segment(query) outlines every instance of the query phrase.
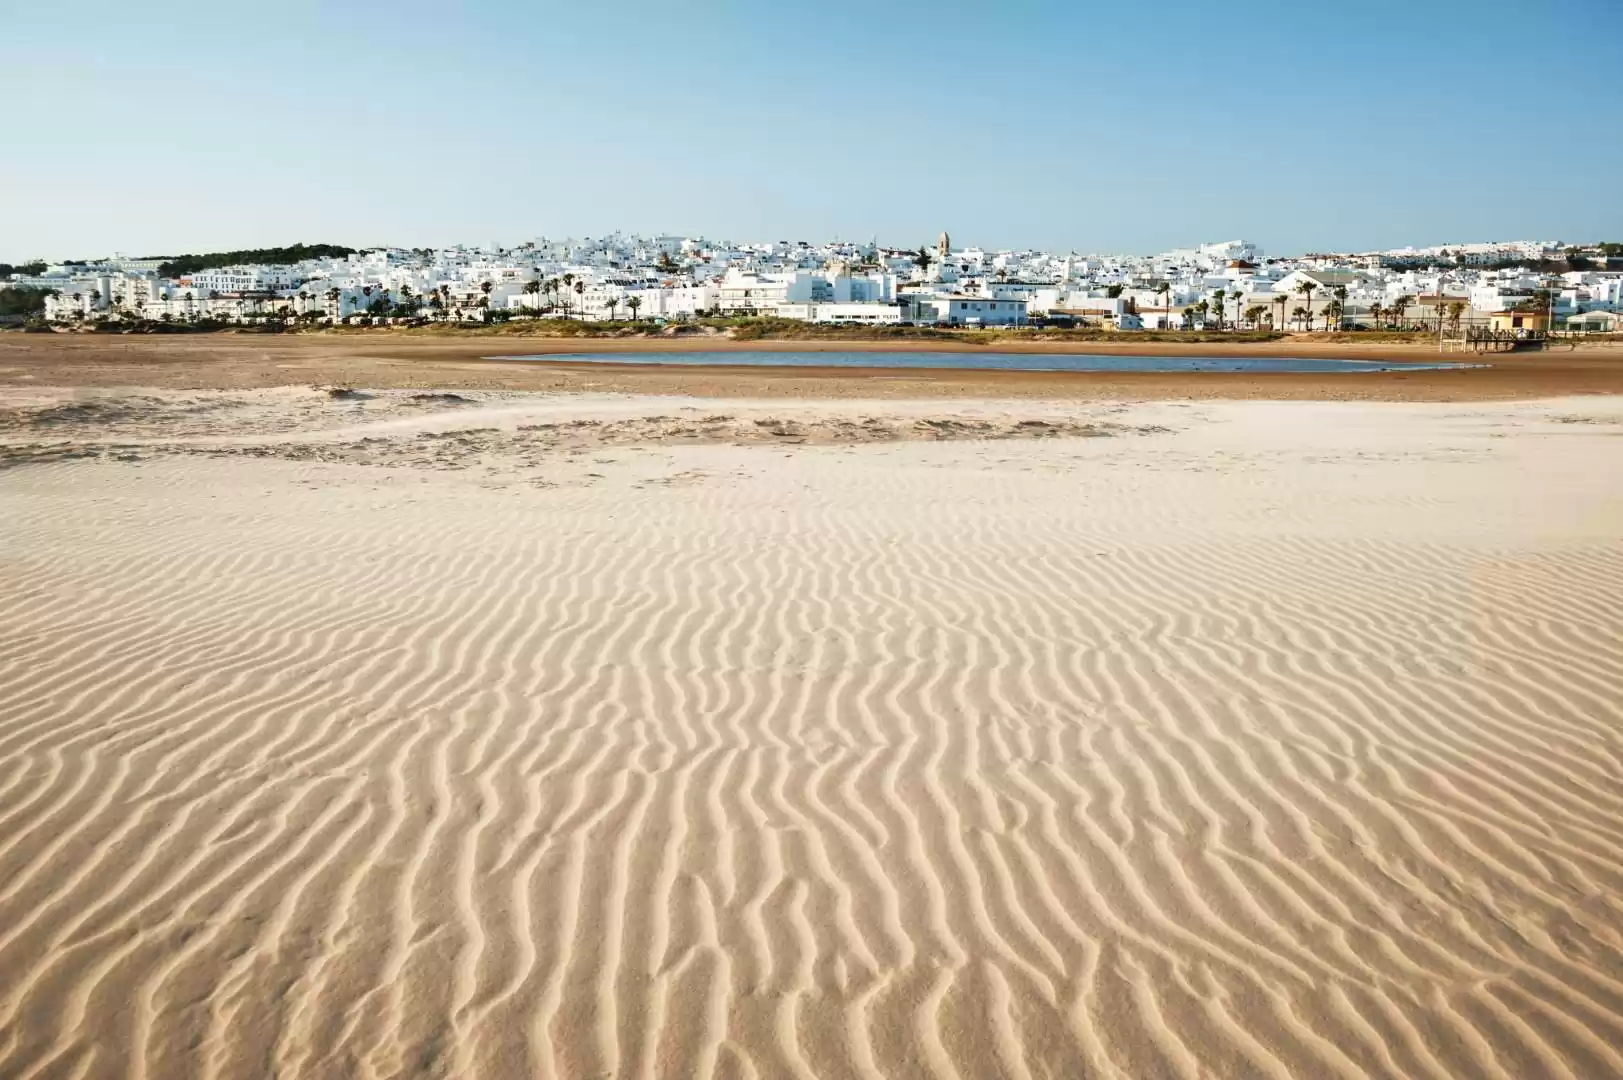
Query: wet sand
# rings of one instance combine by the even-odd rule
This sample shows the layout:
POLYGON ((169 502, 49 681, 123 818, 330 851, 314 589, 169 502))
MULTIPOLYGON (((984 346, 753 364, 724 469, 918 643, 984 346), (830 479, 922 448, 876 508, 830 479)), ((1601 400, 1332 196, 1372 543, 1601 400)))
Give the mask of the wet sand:
POLYGON ((1026 343, 973 346, 955 342, 733 342, 718 338, 593 340, 416 334, 210 335, 129 336, 0 334, 0 386, 150 387, 234 389, 317 384, 393 388, 451 387, 569 392, 613 392, 728 397, 854 398, 991 397, 1070 400, 1265 399, 1436 401, 1509 400, 1571 395, 1623 393, 1623 346, 1591 346, 1534 354, 1447 358, 1486 362, 1487 368, 1446 371, 1405 370, 1306 374, 1222 372, 1178 373, 1065 373, 828 367, 787 369, 596 365, 559 361, 518 364, 481 359, 493 355, 685 351, 871 351, 880 366, 886 351, 987 351, 1206 356, 1289 356, 1382 360, 1396 365, 1437 363, 1435 346, 1407 344, 1372 346, 1309 340, 1260 343, 1241 346, 1091 343, 1026 343))

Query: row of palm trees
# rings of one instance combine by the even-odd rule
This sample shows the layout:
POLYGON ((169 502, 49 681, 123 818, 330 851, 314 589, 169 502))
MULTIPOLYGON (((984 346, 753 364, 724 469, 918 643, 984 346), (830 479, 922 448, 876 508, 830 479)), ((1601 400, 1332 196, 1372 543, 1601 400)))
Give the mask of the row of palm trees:
MULTIPOLYGON (((523 293, 538 299, 532 306, 539 311, 543 309, 539 301, 540 296, 551 297, 548 309, 556 307, 560 293, 567 300, 570 293, 574 293, 576 308, 572 312, 566 304, 565 314, 570 317, 584 316, 584 300, 585 282, 576 278, 572 273, 567 272, 557 278, 543 278, 537 269, 536 275, 523 285, 523 293)), ((633 295, 624 299, 612 295, 604 303, 612 320, 622 301, 630 311, 632 319, 636 320, 643 301, 641 297, 633 295)))
MULTIPOLYGON (((1396 330, 1403 325, 1406 310, 1417 301, 1415 296, 1404 294, 1395 298, 1389 306, 1376 301, 1370 305, 1370 314, 1376 328, 1388 327, 1396 330)), ((1322 309, 1327 329, 1332 326, 1343 329, 1346 310, 1347 288, 1338 285, 1333 288, 1334 299, 1322 309)), ((1311 306, 1312 293, 1319 287, 1313 281, 1304 281, 1296 287, 1296 292, 1304 297, 1307 306, 1300 306, 1292 310, 1292 317, 1311 331, 1313 317, 1311 306)), ((1457 328, 1467 308, 1466 302, 1456 300, 1449 303, 1445 309, 1449 322, 1457 328)), ((1272 302, 1280 304, 1282 317, 1286 299, 1282 294, 1272 302)))
MULTIPOLYGON (((401 285, 397 301, 387 287, 362 286, 361 292, 366 301, 363 306, 368 314, 412 316, 429 306, 437 319, 461 318, 467 307, 453 301, 450 285, 442 285, 426 292, 427 299, 416 295, 409 285, 401 285)), ((531 279, 524 287, 524 293, 534 296, 544 293, 554 298, 572 295, 580 302, 579 314, 584 315, 583 295, 585 282, 566 272, 560 279, 531 279)), ((319 313, 309 310, 307 304, 316 297, 302 289, 297 294, 297 310, 288 305, 279 306, 277 313, 285 317, 319 317, 319 313)), ((623 299, 612 297, 605 302, 612 320, 622 301, 636 320, 643 301, 640 296, 634 295, 623 299)), ((328 317, 336 323, 342 291, 335 285, 319 295, 326 300, 328 317)), ((203 314, 194 309, 196 294, 189 289, 180 296, 186 307, 183 319, 195 322, 203 314)), ((481 295, 474 303, 479 310, 488 310, 494 286, 488 279, 479 285, 481 295)), ((124 296, 114 297, 114 313, 125 314, 124 296)), ((138 298, 131 313, 140 318, 146 300, 138 298)), ((77 291, 70 296, 77 306, 86 294, 77 291)), ((245 315, 245 301, 238 300, 238 318, 245 315)), ((211 290, 207 299, 217 300, 220 293, 211 290)), ((84 319, 83 309, 75 313, 75 318, 84 319)))
MULTIPOLYGON (((567 299, 572 291, 577 299, 582 296, 585 288, 584 281, 577 280, 574 274, 566 272, 560 278, 542 278, 536 269, 536 275, 523 286, 525 294, 538 297, 544 294, 552 299, 548 307, 556 307, 559 295, 562 294, 567 299)), ((540 306, 538 302, 535 307, 540 311, 540 306)))
MULTIPOLYGON (((409 286, 401 286, 399 302, 391 301, 390 289, 384 288, 376 289, 377 299, 373 300, 374 290, 373 286, 364 286, 361 291, 370 301, 364 306, 373 314, 405 313, 411 315, 428 306, 437 320, 460 319, 469 307, 454 300, 450 285, 443 284, 426 292, 426 298, 415 296, 409 286)), ((579 312, 584 315, 583 297, 585 282, 566 272, 559 278, 545 279, 533 278, 524 285, 523 290, 527 295, 538 297, 544 294, 556 301, 559 296, 568 297, 572 294, 580 305, 579 312)), ((472 303, 477 310, 488 311, 494 284, 488 280, 479 284, 480 296, 472 303)), ((341 291, 335 287, 327 290, 324 296, 335 318, 341 291)), ((624 301, 635 319, 643 302, 641 297, 631 296, 624 301)), ((621 302, 618 298, 612 298, 606 302, 612 317, 621 302)), ((301 301, 308 299, 307 294, 302 292, 298 296, 301 301)))
MULTIPOLYGON (((1217 330, 1225 328, 1228 299, 1235 301, 1235 324, 1244 321, 1256 326, 1265 319, 1277 327, 1284 326, 1289 295, 1282 293, 1275 296, 1266 304, 1254 304, 1241 311, 1238 304, 1244 293, 1219 289, 1212 296, 1184 309, 1187 322, 1197 319, 1203 322, 1210 318, 1215 321, 1217 330), (1275 304, 1279 308, 1277 319, 1271 310, 1275 304)), ((1291 309, 1289 313, 1292 321, 1312 331, 1315 317, 1312 306, 1313 293, 1322 287, 1316 282, 1309 279, 1298 284, 1293 291, 1303 298, 1303 303, 1291 309)), ((1326 328, 1342 326, 1346 311, 1347 288, 1337 284, 1332 290, 1333 298, 1322 310, 1326 328)), ((1161 280, 1153 289, 1165 299, 1170 294, 1170 283, 1161 280)), ((1411 302, 1412 298, 1399 298, 1411 302)))
MULTIPOLYGON (((1299 321, 1310 333, 1313 328, 1314 313, 1312 307, 1312 294, 1321 287, 1310 278, 1300 282, 1293 291, 1304 298, 1304 304, 1293 309, 1291 313, 1294 320, 1299 321)), ((1338 329, 1343 326, 1348 292, 1344 285, 1335 285, 1332 290, 1333 298, 1324 308, 1323 313, 1327 330, 1333 325, 1338 329)), ((1288 298, 1282 294, 1274 301, 1280 304, 1281 318, 1288 298)))
MULTIPOLYGON (((1187 321, 1213 319, 1218 329, 1223 329, 1227 321, 1227 302, 1232 299, 1235 303, 1235 325, 1242 321, 1257 325, 1266 318, 1273 322, 1269 307, 1265 305, 1253 305, 1242 312, 1238 306, 1244 294, 1237 290, 1233 291, 1217 290, 1213 295, 1185 308, 1183 312, 1187 321)), ((1170 281, 1160 280, 1153 287, 1153 291, 1161 297, 1163 307, 1167 306, 1172 288, 1170 281)), ((1272 301, 1281 305, 1279 324, 1283 323, 1285 298, 1281 296, 1272 301)), ((1309 291, 1318 286, 1310 284, 1309 291)))
MULTIPOLYGON (((1268 305, 1256 304, 1242 310, 1238 307, 1245 294, 1237 290, 1227 291, 1219 289, 1213 295, 1183 309, 1186 322, 1215 322, 1216 329, 1223 329, 1228 325, 1227 306, 1229 299, 1235 302, 1234 326, 1238 326, 1243 321, 1257 326, 1265 319, 1277 326, 1283 325, 1288 297, 1283 294, 1276 296, 1268 305), (1280 306, 1279 317, 1275 319, 1271 310, 1272 303, 1280 306)), ((1311 293, 1319 287, 1315 282, 1304 282, 1295 290, 1306 298, 1308 306, 1295 308, 1291 313, 1296 321, 1305 321, 1311 329, 1311 293)), ((1337 287, 1337 300, 1325 308, 1326 320, 1339 320, 1342 312, 1342 300, 1345 296, 1345 288, 1337 287)), ((1163 304, 1170 295, 1171 284, 1162 280, 1154 286, 1154 291, 1163 297, 1163 304)))

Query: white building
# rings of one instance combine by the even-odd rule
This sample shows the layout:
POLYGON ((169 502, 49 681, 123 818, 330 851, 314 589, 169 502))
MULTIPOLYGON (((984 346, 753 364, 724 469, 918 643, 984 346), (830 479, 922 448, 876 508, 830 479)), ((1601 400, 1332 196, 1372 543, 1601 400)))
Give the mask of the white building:
POLYGON ((1609 311, 1595 310, 1567 318, 1565 329, 1576 331, 1599 333, 1615 333, 1623 330, 1623 314, 1609 311))
POLYGON ((998 300, 961 295, 939 296, 924 294, 911 294, 904 299, 908 322, 925 325, 973 326, 1017 326, 1027 324, 1027 303, 1023 300, 998 300))
POLYGON ((203 269, 178 279, 178 284, 202 293, 260 291, 295 288, 306 280, 297 267, 277 265, 252 265, 203 269))
POLYGON ((850 325, 896 325, 904 322, 904 305, 896 302, 809 302, 779 304, 775 311, 779 317, 806 321, 850 325))
POLYGON ((779 304, 791 301, 808 301, 812 299, 810 275, 804 275, 803 289, 796 287, 799 274, 770 274, 730 267, 716 286, 717 307, 725 314, 757 315, 772 313, 779 304))
POLYGON ((719 304, 718 289, 709 285, 647 288, 628 292, 627 299, 634 295, 641 300, 641 306, 636 309, 636 317, 646 319, 692 318, 715 309, 719 304))

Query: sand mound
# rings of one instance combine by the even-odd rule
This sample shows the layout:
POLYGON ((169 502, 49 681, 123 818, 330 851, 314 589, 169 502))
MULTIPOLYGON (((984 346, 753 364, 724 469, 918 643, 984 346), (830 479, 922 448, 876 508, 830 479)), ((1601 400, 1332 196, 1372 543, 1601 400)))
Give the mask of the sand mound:
MULTIPOLYGON (((1623 1074, 1623 452, 1615 403, 1572 401, 1509 411, 1387 406, 1219 405, 1070 418, 1157 433, 1133 438, 916 438, 787 445, 734 403, 700 405, 727 438, 592 440, 568 484, 536 490, 494 471, 439 471, 151 449, 246 438, 207 416, 179 435, 127 427, 103 435, 140 445, 140 459, 40 457, 0 479, 0 1076, 1603 1077, 1623 1074)), ((257 445, 337 445, 359 436, 335 419, 324 442, 262 401, 257 445)), ((988 407, 953 423, 1061 422, 988 407)), ((417 441, 418 420, 379 412, 394 440, 417 441)), ((631 418, 654 429, 670 402, 638 402, 631 418)), ((453 402, 463 438, 493 420, 453 402)), ((776 425, 826 422, 776 403, 776 425)), ((8 438, 39 443, 38 424, 17 422, 8 438)), ((521 410, 493 430, 552 421, 521 410)), ((630 423, 621 406, 576 419, 630 423)))

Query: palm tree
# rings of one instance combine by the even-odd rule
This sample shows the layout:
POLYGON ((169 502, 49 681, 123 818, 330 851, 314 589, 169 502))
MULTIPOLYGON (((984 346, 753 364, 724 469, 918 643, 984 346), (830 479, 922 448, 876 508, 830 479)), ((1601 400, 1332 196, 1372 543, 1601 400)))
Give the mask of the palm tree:
MULTIPOLYGON (((533 278, 524 284, 523 291, 526 295, 538 297, 542 289, 542 285, 540 281, 533 278)), ((538 315, 539 312, 539 300, 537 299, 533 305, 538 315)))
POLYGON ((333 287, 326 292, 325 296, 329 304, 329 312, 332 323, 336 324, 339 316, 339 300, 341 296, 341 292, 337 287, 333 287))
POLYGON ((1448 318, 1453 331, 1457 333, 1463 315, 1467 306, 1464 302, 1456 300, 1449 303, 1447 309, 1448 318))
POLYGON ((627 306, 630 310, 633 321, 637 320, 638 316, 638 312, 643 302, 640 296, 634 295, 626 299, 627 306))
POLYGON ((580 313, 580 317, 584 318, 583 301, 583 295, 585 286, 583 280, 576 280, 573 287, 577 298, 577 308, 580 313))
POLYGON ((1296 306, 1292 311, 1292 317, 1299 322, 1310 320, 1310 314, 1309 310, 1301 306, 1296 306))
MULTIPOLYGON (((1154 291, 1161 296, 1161 305, 1164 310, 1169 309, 1169 299, 1171 288, 1169 281, 1161 280, 1155 286, 1154 291)), ((1171 320, 1167 317, 1166 321, 1169 325, 1171 320)))
POLYGON ((1288 299, 1286 294, 1280 293, 1270 302, 1279 304, 1279 317, 1276 329, 1284 329, 1285 323, 1286 306, 1288 299))
POLYGON ((1341 321, 1345 309, 1348 291, 1345 285, 1336 285, 1333 290, 1336 303, 1336 327, 1339 331, 1344 328, 1341 321))
POLYGON ((1393 307, 1388 311, 1393 317, 1393 325, 1396 329, 1402 322, 1405 310, 1413 301, 1414 297, 1404 294, 1398 296, 1393 302, 1393 307))
POLYGON ((605 307, 608 309, 610 322, 614 320, 615 311, 619 304, 619 298, 611 295, 605 302, 605 307))
POLYGON ((1381 319, 1385 312, 1385 309, 1379 301, 1375 301, 1370 306, 1370 313, 1376 329, 1381 328, 1381 319))
POLYGON ((1333 299, 1330 303, 1326 305, 1323 312, 1326 320, 1327 330, 1332 322, 1339 328, 1344 308, 1341 301, 1333 299))
POLYGON ((1217 323, 1217 329, 1223 329, 1224 321, 1226 292, 1220 289, 1215 294, 1211 301, 1211 309, 1215 315, 1217 323))
POLYGON ((1245 320, 1254 328, 1259 324, 1261 320, 1268 310, 1267 305, 1257 304, 1253 304, 1245 309, 1244 316, 1245 320))
POLYGON ((1316 282, 1308 278, 1296 286, 1295 292, 1304 296, 1307 315, 1306 328, 1310 333, 1312 325, 1312 294, 1318 286, 1316 282))
POLYGON ((563 290, 566 292, 571 288, 574 282, 574 274, 567 272, 562 275, 561 279, 563 290))

